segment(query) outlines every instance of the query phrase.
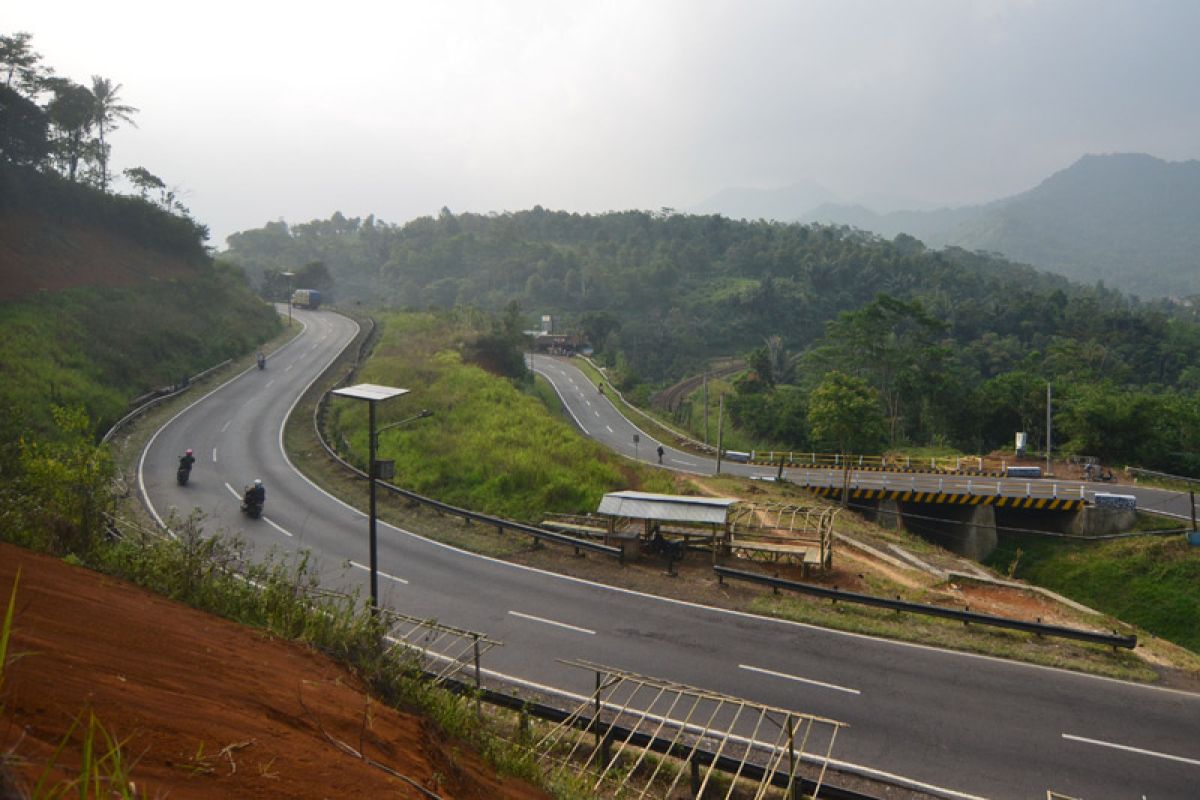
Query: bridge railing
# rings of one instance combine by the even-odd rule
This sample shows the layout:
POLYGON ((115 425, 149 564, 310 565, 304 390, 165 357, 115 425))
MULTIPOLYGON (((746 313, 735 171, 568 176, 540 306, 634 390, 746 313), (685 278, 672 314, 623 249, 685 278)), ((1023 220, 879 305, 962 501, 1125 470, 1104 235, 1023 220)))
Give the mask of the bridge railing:
POLYGON ((1020 480, 964 475, 943 475, 934 477, 914 474, 906 475, 851 470, 848 476, 841 473, 816 468, 791 472, 790 479, 800 486, 824 488, 848 488, 852 490, 877 490, 920 493, 959 494, 975 496, 996 496, 1067 500, 1086 500, 1086 486, 1063 484, 1057 481, 1035 480, 1020 480))

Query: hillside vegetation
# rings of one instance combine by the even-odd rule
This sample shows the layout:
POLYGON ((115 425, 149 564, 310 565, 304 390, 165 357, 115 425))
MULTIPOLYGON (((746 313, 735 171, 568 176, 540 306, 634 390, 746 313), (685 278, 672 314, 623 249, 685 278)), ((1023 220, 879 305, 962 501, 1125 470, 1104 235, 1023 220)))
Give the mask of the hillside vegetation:
MULTIPOLYGON (((396 461, 396 483, 412 490, 461 507, 523 521, 538 522, 545 511, 586 512, 594 510, 605 492, 630 488, 668 492, 671 483, 659 471, 635 466, 581 435, 547 410, 539 399, 521 390, 529 385, 495 376, 480 366, 479 340, 489 335, 490 325, 476 314, 446 313, 381 314, 382 337, 359 376, 363 381, 412 388, 411 394, 393 401, 378 426, 416 414, 421 408, 431 410, 435 417, 384 431, 379 436, 379 457, 396 461)), ((330 427, 362 464, 367 460, 367 419, 361 403, 333 403, 330 427)))
POLYGON ((0 316, 0 401, 8 426, 26 432, 51 430, 51 406, 81 406, 98 433, 122 415, 131 399, 153 389, 174 384, 218 362, 243 353, 278 332, 280 324, 274 310, 248 291, 244 277, 236 269, 212 261, 202 246, 201 231, 194 224, 137 199, 116 197, 33 170, 0 167, 0 221, 5 269, 0 316))
POLYGON ((936 446, 977 453, 1011 445, 1016 430, 1044 442, 1046 385, 1054 389, 1056 450, 1193 474, 1200 472, 1200 328, 1191 309, 1165 302, 1146 303, 1102 287, 1084 286, 991 256, 958 249, 931 251, 908 235, 890 241, 845 228, 733 221, 717 216, 635 212, 582 215, 536 209, 499 215, 443 213, 398 226, 344 216, 293 226, 280 222, 230 237, 228 255, 264 286, 276 286, 278 271, 298 263, 317 264, 337 281, 340 296, 398 307, 476 307, 495 310, 515 301, 528 312, 557 314, 559 330, 576 331, 594 346, 620 387, 637 400, 646 401, 653 387, 701 370, 715 356, 744 355, 752 366, 728 404, 741 441, 757 442, 760 449, 879 449, 936 446), (827 409, 862 394, 879 415, 862 421, 813 418, 812 395, 827 381, 838 387, 827 409))

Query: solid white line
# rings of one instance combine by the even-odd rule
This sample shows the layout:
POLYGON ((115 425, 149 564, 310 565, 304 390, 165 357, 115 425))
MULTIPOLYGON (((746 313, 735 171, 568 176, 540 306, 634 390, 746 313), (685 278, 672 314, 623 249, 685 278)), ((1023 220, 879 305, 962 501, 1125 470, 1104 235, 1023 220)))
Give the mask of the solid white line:
POLYGON ((857 695, 862 694, 859 690, 789 674, 744 664, 738 664, 739 668, 745 670, 803 683, 857 695))
MULTIPOLYGON (((401 584, 408 585, 409 581, 405 579, 377 570, 377 575, 401 584)), ((353 561, 349 561, 350 565, 358 569, 369 572, 369 566, 353 561)))
POLYGON ((1193 759, 1119 744, 1063 733, 1062 738, 1069 740, 1101 746, 1174 761, 1196 766, 1200 766, 1200 759, 1193 759))
POLYGON ((590 635, 595 635, 596 631, 568 624, 511 610, 507 613, 514 616, 563 628, 590 635))
POLYGON ((217 449, 215 446, 212 451, 212 460, 215 464, 218 460, 217 455, 217 449))
POLYGON ((293 534, 288 531, 268 518, 264 516, 263 520, 280 532, 287 536, 287 537, 292 538, 293 534))
POLYGON ((230 419, 221 427, 220 432, 223 433, 228 429, 233 420, 231 419, 230 419))

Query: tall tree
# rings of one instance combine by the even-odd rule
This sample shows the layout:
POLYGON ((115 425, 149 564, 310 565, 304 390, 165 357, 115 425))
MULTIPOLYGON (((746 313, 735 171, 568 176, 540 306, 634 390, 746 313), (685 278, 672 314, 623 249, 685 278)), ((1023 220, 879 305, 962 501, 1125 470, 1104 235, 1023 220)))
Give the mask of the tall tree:
POLYGON ((94 99, 90 89, 65 79, 56 79, 51 83, 54 96, 47 108, 50 121, 57 133, 54 139, 54 153, 60 168, 71 181, 75 181, 80 161, 84 159, 88 144, 87 136, 94 121, 94 99))
POLYGON ((835 371, 826 374, 820 385, 813 390, 809 398, 808 419, 813 438, 821 443, 832 446, 840 453, 876 453, 886 439, 884 418, 881 412, 878 393, 865 380, 835 371))
POLYGON ((36 165, 44 162, 50 151, 47 115, 37 104, 7 86, 0 86, 0 160, 15 164, 36 165))
POLYGON ((136 127, 131 115, 137 112, 136 108, 122 103, 119 95, 122 85, 113 83, 108 79, 93 74, 91 91, 94 104, 93 116, 98 135, 99 188, 103 191, 107 191, 108 179, 108 161, 110 148, 106 141, 106 133, 117 129, 119 122, 126 122, 136 127))
POLYGON ((0 35, 0 70, 3 70, 5 86, 22 90, 26 95, 31 97, 37 92, 41 80, 48 74, 48 70, 41 69, 38 65, 42 56, 33 50, 31 44, 32 35, 26 32, 19 32, 12 35, 0 35))

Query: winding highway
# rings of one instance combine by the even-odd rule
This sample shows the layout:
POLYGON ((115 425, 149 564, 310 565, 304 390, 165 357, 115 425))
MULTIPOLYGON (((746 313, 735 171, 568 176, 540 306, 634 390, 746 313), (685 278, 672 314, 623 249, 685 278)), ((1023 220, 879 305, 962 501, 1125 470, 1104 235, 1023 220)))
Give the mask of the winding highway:
MULTIPOLYGON (((658 464, 656 447, 662 446, 664 451, 662 465, 673 470, 709 475, 717 471, 716 459, 674 448, 665 440, 658 439, 622 415, 606 395, 600 392, 569 358, 539 355, 529 358, 531 368, 550 382, 579 429, 585 434, 625 457, 653 465, 658 464)), ((1135 495, 1139 508, 1190 522, 1190 503, 1187 493, 1131 485, 1072 480, 996 478, 863 470, 851 468, 849 478, 850 489, 885 489, 1044 498, 1085 499, 1091 501, 1097 492, 1135 495)), ((839 469, 788 467, 783 472, 785 478, 799 485, 817 487, 841 487, 844 475, 839 469)), ((770 479, 778 474, 777 468, 724 460, 721 465, 721 473, 770 479)))
MULTIPOLYGON (((556 659, 584 659, 847 722, 832 755, 838 769, 884 778, 946 798, 1043 798, 1048 788, 1078 798, 1196 798, 1200 793, 1200 695, 1155 688, 838 632, 649 596, 522 567, 461 551, 383 524, 379 525, 380 602, 400 611, 487 634, 505 644, 485 654, 490 679, 582 697, 593 690, 593 677, 556 659)), ((261 552, 311 550, 324 582, 334 588, 366 590, 366 517, 329 495, 294 469, 282 447, 282 428, 299 395, 354 337, 356 324, 332 312, 294 311, 304 333, 270 357, 266 370, 251 369, 197 399, 163 426, 148 443, 141 457, 139 481, 144 501, 168 525, 171 511, 203 510, 205 529, 240 533, 261 552), (238 512, 240 488, 257 477, 267 486, 266 512, 262 520, 248 520, 238 512), (198 459, 187 487, 174 482, 175 460, 190 446, 198 459)), ((622 424, 611 405, 589 397, 595 416, 573 412, 588 432, 622 424)), ((666 466, 704 472, 703 459, 668 450, 666 466)), ((643 436, 636 455, 653 454, 654 445, 643 436)))

